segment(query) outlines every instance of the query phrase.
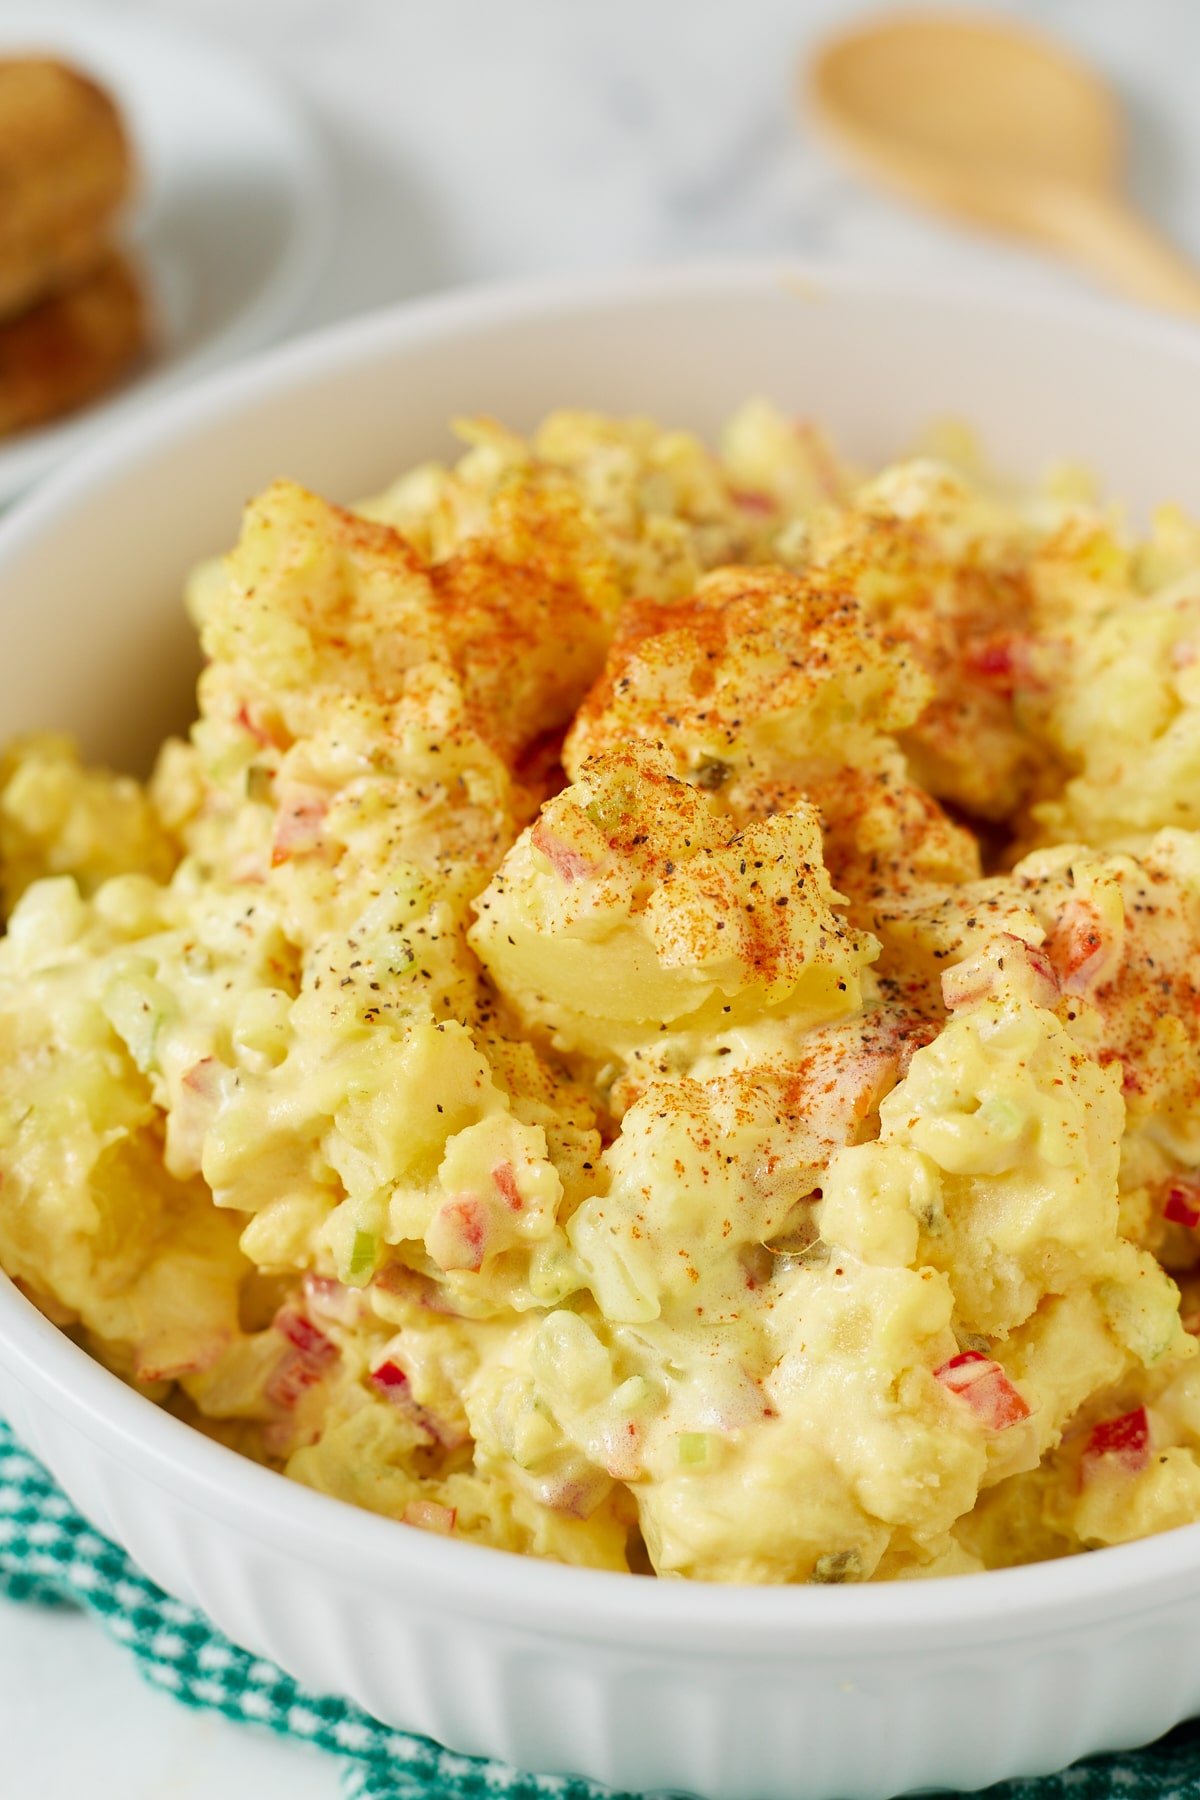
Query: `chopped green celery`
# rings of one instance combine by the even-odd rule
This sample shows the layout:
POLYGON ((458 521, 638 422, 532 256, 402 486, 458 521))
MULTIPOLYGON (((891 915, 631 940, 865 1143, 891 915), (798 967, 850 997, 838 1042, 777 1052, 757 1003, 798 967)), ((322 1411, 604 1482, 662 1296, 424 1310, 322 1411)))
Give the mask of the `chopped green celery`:
POLYGON ((809 1580, 816 1584, 840 1584, 860 1579, 862 1575, 862 1558, 856 1549, 845 1549, 839 1551, 826 1553, 818 1557, 809 1580))
POLYGON ((417 958, 412 946, 402 939, 391 939, 385 955, 381 960, 389 976, 393 978, 412 977, 417 967, 417 958))
POLYGON ((223 747, 218 754, 205 762, 204 771, 214 785, 232 787, 237 778, 247 767, 252 756, 253 746, 248 747, 242 740, 229 747, 223 747))
POLYGON ((1021 1135, 1026 1121, 1026 1115, 1020 1107, 1004 1096, 994 1094, 987 1097, 980 1110, 980 1120, 993 1135, 1005 1141, 1013 1141, 1021 1135))
POLYGON ((360 953, 364 966, 369 966, 371 973, 377 977, 383 973, 392 978, 411 977, 417 968, 416 953, 408 939, 401 930, 387 930, 360 941, 360 953))
POLYGON ((625 1414, 632 1414, 645 1409, 653 1398, 653 1391, 649 1382, 642 1375, 635 1375, 628 1378, 617 1387, 612 1396, 612 1404, 615 1409, 625 1414))
POLYGON ((145 973, 139 968, 117 977, 106 988, 101 999, 101 1009, 116 1033, 123 1041, 139 1071, 144 1074, 155 1068, 157 1039, 162 1025, 176 1011, 172 995, 153 978, 147 967, 145 973))
POLYGON ((528 1276, 530 1292, 535 1301, 545 1306, 554 1307, 564 1303, 570 1306, 572 1297, 580 1289, 581 1273, 573 1255, 556 1237, 536 1246, 531 1256, 528 1276))
POLYGON ((263 764, 254 763, 247 768, 245 774, 245 787, 246 797, 253 802, 269 804, 272 798, 273 784, 273 775, 271 770, 263 764))
POLYGON ((364 1285, 374 1270, 377 1255, 378 1239, 374 1234, 356 1229, 347 1268, 347 1281, 352 1284, 364 1285))
POLYGON ((1181 1339, 1178 1311, 1178 1292, 1173 1283, 1167 1283, 1150 1264, 1148 1256, 1141 1272, 1143 1278, 1134 1282, 1111 1280, 1102 1282, 1097 1290, 1097 1296, 1113 1333, 1144 1366, 1150 1366, 1168 1352, 1177 1348, 1181 1339))
POLYGON ((677 1441, 679 1461, 681 1465, 697 1465, 708 1461, 710 1452, 710 1438, 708 1433, 687 1432, 679 1434, 677 1441))
POLYGON ((693 777, 694 784, 705 791, 714 792, 719 791, 725 784, 733 772, 732 765, 719 758, 705 755, 701 757, 693 777))
POLYGON ((591 823, 607 837, 619 831, 624 823, 636 810, 639 798, 638 790, 635 783, 616 779, 611 786, 583 805, 582 810, 591 823))
POLYGON ((525 1404, 512 1420, 508 1446, 509 1453, 520 1468, 532 1468, 562 1447, 562 1436, 553 1414, 541 1396, 531 1391, 525 1404))

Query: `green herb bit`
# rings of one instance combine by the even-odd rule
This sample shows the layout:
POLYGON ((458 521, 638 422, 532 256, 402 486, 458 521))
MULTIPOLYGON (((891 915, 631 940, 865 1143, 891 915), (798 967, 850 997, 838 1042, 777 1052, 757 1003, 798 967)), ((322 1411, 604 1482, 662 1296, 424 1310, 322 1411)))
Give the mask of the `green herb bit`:
POLYGON ((716 757, 703 757, 698 766, 694 781, 696 786, 706 791, 715 792, 721 789, 733 773, 731 765, 716 757))
POLYGON ((378 1241, 374 1234, 357 1229, 353 1240, 347 1273, 349 1281, 364 1284, 374 1270, 378 1241))

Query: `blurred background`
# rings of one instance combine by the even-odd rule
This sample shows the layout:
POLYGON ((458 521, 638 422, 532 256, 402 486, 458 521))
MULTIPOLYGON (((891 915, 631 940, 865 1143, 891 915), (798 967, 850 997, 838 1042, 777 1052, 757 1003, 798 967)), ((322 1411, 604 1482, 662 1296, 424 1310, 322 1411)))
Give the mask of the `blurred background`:
MULTIPOLYGON (((1025 244, 993 238, 895 201, 828 150, 803 99, 804 72, 828 38, 898 9, 839 0, 261 0, 0 0, 0 57, 45 49, 100 78, 127 128, 137 177, 115 215, 119 242, 131 242, 150 300, 141 322, 125 295, 124 343, 85 336, 71 394, 22 393, 6 416, 15 351, 3 335, 11 314, 0 308, 0 502, 29 487, 97 425, 157 390, 296 332, 433 290, 494 279, 595 271, 726 255, 808 255, 1035 292, 1077 292, 1089 279, 1025 244)), ((1200 57, 1200 8, 1186 0, 959 0, 934 11, 1035 29, 1094 73, 1127 131, 1127 179, 1132 203, 1187 254, 1200 257, 1200 126, 1192 73, 1200 57)), ((973 116, 959 103, 956 130, 973 116)))
MULTIPOLYGON (((45 50, 100 78, 127 129, 137 178, 116 213, 117 241, 131 244, 150 299, 143 321, 126 306, 122 346, 110 327, 95 368, 87 332, 70 395, 23 392, 6 415, 14 362, 31 353, 4 338, 11 315, 0 307, 0 503, 30 486, 103 422, 160 390, 296 332, 433 290, 496 279, 596 271, 727 255, 824 257, 1036 293, 1080 291, 1090 278, 1022 243, 991 237, 894 200, 830 151, 803 99, 804 72, 829 37, 901 9, 844 0, 264 0, 0 0, 0 57, 45 50)), ((1112 95, 1127 135, 1127 180, 1132 203, 1185 253, 1200 258, 1200 124, 1192 74, 1200 58, 1200 8, 1186 0, 961 0, 932 9, 947 17, 1031 27, 1078 59, 1112 95)))
MULTIPOLYGON (((795 104, 795 67, 828 31, 887 9, 849 0, 416 0, 93 0, 97 11, 171 21, 240 49, 285 79, 308 107, 336 181, 338 224, 325 269, 303 316, 307 324, 448 284, 553 271, 581 271, 723 253, 803 253, 940 271, 1044 289, 1070 287, 1078 278, 1008 245, 977 239, 904 209, 867 187, 817 144, 795 104)), ((1191 0, 1002 0, 939 9, 1011 17, 1060 36, 1117 85, 1130 115, 1132 186, 1147 210, 1200 256, 1200 125, 1195 72, 1200 59, 1200 8, 1191 0)))

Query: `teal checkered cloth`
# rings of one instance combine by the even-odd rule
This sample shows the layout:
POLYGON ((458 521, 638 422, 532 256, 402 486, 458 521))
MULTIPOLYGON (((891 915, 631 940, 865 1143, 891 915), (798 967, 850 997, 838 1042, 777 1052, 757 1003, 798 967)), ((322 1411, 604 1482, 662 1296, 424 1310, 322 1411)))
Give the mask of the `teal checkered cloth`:
MULTIPOLYGON (((631 1800, 581 1778, 532 1776, 493 1762, 452 1754, 427 1739, 390 1730, 345 1700, 310 1694, 276 1667, 230 1644, 201 1614, 167 1596, 138 1571, 120 1549, 94 1531, 73 1509, 45 1472, 0 1422, 0 1592, 13 1600, 85 1609, 134 1657, 145 1678, 183 1704, 314 1744, 341 1760, 346 1800, 605 1800, 631 1800)), ((988 1790, 986 1800, 1192 1800, 1200 1796, 1200 1726, 1199 1722, 1181 1727, 1159 1743, 1139 1752, 1088 1759, 1061 1776, 1006 1782, 988 1790)))

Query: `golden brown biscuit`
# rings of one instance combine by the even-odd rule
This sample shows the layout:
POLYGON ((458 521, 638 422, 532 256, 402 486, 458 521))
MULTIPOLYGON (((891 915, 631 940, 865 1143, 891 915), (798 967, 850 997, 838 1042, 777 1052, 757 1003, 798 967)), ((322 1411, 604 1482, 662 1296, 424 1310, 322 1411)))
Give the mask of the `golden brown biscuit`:
POLYGON ((135 361, 147 342, 147 315, 140 283, 127 258, 113 250, 95 270, 71 288, 50 297, 23 314, 0 325, 0 437, 69 412, 111 386, 135 361))
POLYGON ((107 93, 80 72, 51 59, 0 59, 0 319, 12 316, 85 275, 105 256, 107 234, 133 183, 133 159, 118 109, 107 93))

